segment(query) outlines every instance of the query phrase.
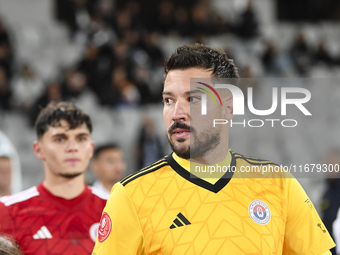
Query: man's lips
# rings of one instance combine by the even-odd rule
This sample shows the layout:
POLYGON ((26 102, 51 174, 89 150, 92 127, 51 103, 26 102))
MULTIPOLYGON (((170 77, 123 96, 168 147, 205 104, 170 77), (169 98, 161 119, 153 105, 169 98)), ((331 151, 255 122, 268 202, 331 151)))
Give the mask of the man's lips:
POLYGON ((186 138, 190 136, 190 130, 186 129, 179 128, 175 128, 172 132, 172 134, 176 139, 185 138, 186 138))
POLYGON ((80 159, 76 158, 68 158, 70 159, 66 159, 65 162, 70 163, 76 163, 80 161, 80 159))

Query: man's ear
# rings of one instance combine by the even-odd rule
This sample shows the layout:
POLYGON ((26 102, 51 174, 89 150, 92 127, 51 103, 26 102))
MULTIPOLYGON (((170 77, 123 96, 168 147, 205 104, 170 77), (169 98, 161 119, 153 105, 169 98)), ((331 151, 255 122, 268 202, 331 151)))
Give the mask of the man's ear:
POLYGON ((233 110, 233 98, 232 96, 227 99, 223 101, 223 117, 228 120, 232 119, 234 117, 233 110))
POLYGON ((45 159, 45 157, 44 157, 40 142, 39 141, 35 141, 33 144, 33 149, 34 153, 38 159, 42 160, 43 162, 45 159))

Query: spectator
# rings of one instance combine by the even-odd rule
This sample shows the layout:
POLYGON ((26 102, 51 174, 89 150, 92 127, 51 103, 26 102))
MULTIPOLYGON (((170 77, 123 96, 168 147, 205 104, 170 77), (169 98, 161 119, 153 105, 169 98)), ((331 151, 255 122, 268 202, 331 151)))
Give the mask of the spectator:
POLYGON ((140 169, 160 159, 163 155, 163 149, 161 144, 160 139, 157 135, 152 119, 149 117, 145 117, 144 119, 142 128, 140 134, 137 149, 137 153, 138 163, 139 169, 140 169))
POLYGON ((116 183, 122 179, 126 170, 126 164, 124 160, 123 154, 120 148, 116 144, 111 143, 99 146, 95 150, 92 162, 91 167, 92 172, 96 175, 97 179, 92 186, 108 194, 109 195, 112 187, 116 183))
POLYGON ((32 106, 29 113, 29 118, 31 126, 34 126, 35 121, 41 109, 42 108, 46 107, 50 102, 57 102, 62 101, 63 97, 62 96, 61 88, 60 84, 54 81, 51 81, 46 88, 45 92, 38 98, 32 106))
POLYGON ((335 61, 333 58, 326 49, 325 47, 325 43, 324 42, 320 42, 317 46, 317 49, 313 57, 313 60, 314 64, 322 64, 328 66, 326 67, 330 67, 334 65, 335 61))
POLYGON ((162 66, 164 60, 164 56, 162 51, 158 45, 158 34, 155 32, 145 32, 142 41, 139 46, 146 52, 149 57, 151 61, 151 68, 158 67, 162 66))
POLYGON ((141 30, 145 30, 145 26, 142 14, 141 13, 141 6, 140 2, 133 0, 129 2, 128 1, 126 9, 127 8, 128 9, 131 16, 132 25, 132 29, 135 30, 139 31, 141 30))
POLYGON ((246 10, 239 16, 237 23, 233 27, 232 31, 242 39, 246 40, 248 39, 252 39, 257 36, 259 35, 259 22, 256 16, 254 9, 252 0, 249 0, 247 6, 246 10))
POLYGON ((3 110, 10 110, 11 108, 10 102, 11 100, 12 93, 5 70, 4 69, 0 67, 0 111, 3 110))
POLYGON ((70 100, 78 98, 85 90, 87 86, 87 80, 86 76, 83 72, 75 70, 71 70, 66 73, 64 82, 63 82, 61 86, 62 90, 62 97, 66 100, 70 100))
POLYGON ((276 48, 273 43, 269 42, 266 43, 266 48, 262 56, 261 55, 261 60, 265 70, 265 74, 268 76, 277 76, 281 74, 281 70, 280 66, 277 52, 276 48))
POLYGON ((117 66, 112 72, 112 81, 111 85, 113 90, 118 92, 117 99, 118 99, 117 104, 117 105, 124 106, 135 106, 139 104, 140 102, 140 95, 137 89, 135 84, 130 81, 127 76, 127 71, 125 67, 123 66, 117 66))
POLYGON ((98 3, 97 7, 96 16, 100 19, 108 26, 112 28, 114 23, 114 19, 116 16, 115 8, 113 0, 99 0, 98 3))
POLYGON ((12 96, 13 105, 17 107, 27 113, 34 103, 39 96, 43 93, 44 87, 44 83, 40 78, 32 69, 30 65, 26 63, 22 66, 21 74, 18 78, 13 80, 13 98, 12 96))
POLYGON ((120 39, 122 39, 123 38, 125 33, 130 30, 132 29, 132 18, 131 13, 129 9, 124 9, 117 11, 117 14, 114 26, 114 29, 120 39))
POLYGON ((5 69, 6 77, 10 79, 12 76, 12 57, 13 59, 12 47, 10 39, 9 33, 6 28, 5 25, 1 19, 0 20, 0 68, 1 68, 5 69))
POLYGON ((171 33, 177 33, 181 36, 183 37, 187 37, 191 35, 192 33, 192 28, 191 26, 189 14, 187 10, 183 7, 178 7, 180 8, 176 8, 174 18, 175 16, 175 20, 174 31, 171 33))
POLYGON ((292 46, 291 45, 290 55, 296 70, 299 75, 307 75, 309 69, 311 65, 312 57, 312 53, 308 45, 305 37, 303 33, 302 32, 298 32, 296 36, 296 39, 292 46))
POLYGON ((0 43, 1 45, 5 44, 10 45, 10 37, 8 32, 5 26, 5 25, 1 19, 0 20, 0 43))
POLYGON ((209 19, 209 9, 204 5, 200 3, 198 4, 192 8, 192 27, 193 33, 195 36, 200 35, 211 35, 213 30, 212 24, 209 19))
POLYGON ((137 66, 134 72, 134 83, 135 83, 139 93, 141 97, 141 102, 140 100, 141 105, 152 103, 155 101, 155 97, 151 92, 150 88, 149 88, 148 84, 150 81, 149 76, 149 72, 148 68, 141 66, 137 66))
POLYGON ((174 26, 175 22, 174 15, 174 5, 172 1, 167 0, 163 0, 159 2, 157 15, 155 16, 156 20, 154 22, 154 29, 159 32, 163 34, 167 34, 171 31, 174 26))
POLYGON ((91 18, 93 14, 94 10, 95 0, 57 0, 56 3, 57 12, 57 16, 60 20, 65 22, 69 28, 72 37, 78 33, 85 35, 90 24, 91 18))
POLYGON ((88 87, 95 91, 96 87, 96 82, 99 77, 98 72, 99 74, 98 54, 98 49, 95 45, 91 43, 87 45, 85 52, 84 57, 80 62, 77 69, 81 72, 85 74, 87 78, 88 87))

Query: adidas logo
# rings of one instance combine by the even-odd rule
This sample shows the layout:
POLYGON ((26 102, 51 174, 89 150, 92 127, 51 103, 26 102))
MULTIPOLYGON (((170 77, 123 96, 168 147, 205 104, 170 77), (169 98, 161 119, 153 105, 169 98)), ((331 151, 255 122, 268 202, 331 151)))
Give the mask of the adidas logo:
POLYGON ((187 218, 181 213, 180 212, 177 216, 177 218, 172 222, 175 224, 173 224, 168 228, 172 229, 178 227, 184 226, 185 225, 189 225, 191 224, 187 218))
POLYGON ((49 231, 46 227, 47 226, 43 226, 43 228, 42 226, 33 237, 33 239, 51 239, 52 237, 51 233, 49 231))

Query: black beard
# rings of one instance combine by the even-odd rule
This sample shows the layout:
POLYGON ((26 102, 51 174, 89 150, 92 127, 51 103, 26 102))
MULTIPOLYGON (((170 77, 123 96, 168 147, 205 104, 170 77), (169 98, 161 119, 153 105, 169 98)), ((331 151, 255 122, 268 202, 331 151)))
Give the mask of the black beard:
MULTIPOLYGON (((197 137, 194 129, 184 124, 177 122, 170 127, 168 132, 171 136, 171 131, 172 131, 176 128, 180 128, 188 130, 190 130, 190 136, 195 139, 191 139, 191 141, 194 140, 194 142, 190 142, 190 145, 186 148, 176 148, 169 138, 168 139, 169 142, 172 150, 180 157, 184 159, 196 158, 201 157, 205 155, 210 151, 214 149, 220 142, 220 137, 219 133, 213 134, 209 134, 207 133, 202 135, 203 140, 202 138, 200 141, 197 137)), ((183 142, 186 140, 182 139, 178 139, 177 142, 183 142)))
POLYGON ((80 172, 78 173, 63 174, 61 173, 58 175, 68 179, 72 179, 76 177, 81 175, 82 174, 84 173, 80 172))

